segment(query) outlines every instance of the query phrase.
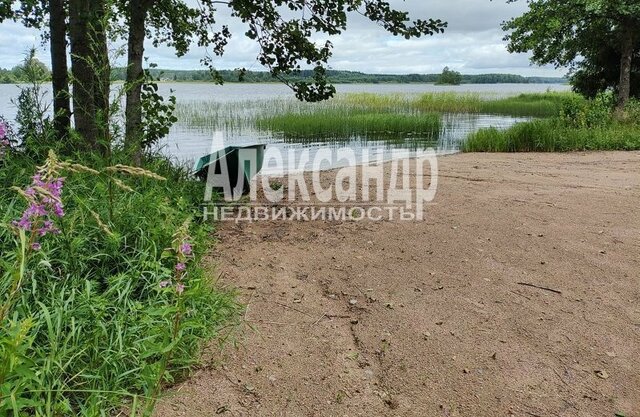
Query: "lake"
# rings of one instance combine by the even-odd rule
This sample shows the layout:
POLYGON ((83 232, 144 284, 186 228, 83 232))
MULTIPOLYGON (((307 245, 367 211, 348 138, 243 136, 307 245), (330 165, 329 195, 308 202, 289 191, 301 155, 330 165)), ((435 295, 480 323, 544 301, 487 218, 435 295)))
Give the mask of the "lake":
MULTIPOLYGON (((333 150, 348 143, 349 147, 358 151, 365 149, 375 149, 381 152, 386 149, 404 149, 411 151, 433 148, 440 154, 456 152, 460 144, 469 133, 485 127, 507 128, 515 123, 530 119, 517 117, 476 114, 444 114, 442 132, 435 138, 409 138, 399 141, 379 141, 360 138, 345 138, 341 140, 327 141, 285 139, 276 132, 257 131, 250 123, 244 123, 253 103, 285 102, 295 100, 290 89, 281 84, 228 84, 221 86, 208 83, 161 83, 159 90, 166 98, 172 89, 179 106, 187 104, 198 105, 212 104, 219 107, 218 113, 224 118, 241 121, 237 123, 226 123, 220 119, 216 125, 206 123, 195 126, 180 120, 172 128, 170 133, 160 145, 163 152, 184 163, 191 163, 195 159, 211 151, 214 132, 220 132, 224 140, 224 145, 237 145, 263 143, 270 147, 280 148, 284 154, 309 149, 313 152, 328 148, 333 150)), ((472 92, 488 97, 503 97, 526 93, 539 93, 547 91, 569 91, 569 85, 551 84, 469 84, 458 86, 438 86, 431 84, 336 84, 338 94, 363 93, 416 95, 429 92, 472 92)), ((20 93, 16 85, 0 85, 0 114, 11 120, 15 117, 16 110, 11 101, 20 93)), ((44 93, 50 98, 51 92, 48 86, 44 93)))

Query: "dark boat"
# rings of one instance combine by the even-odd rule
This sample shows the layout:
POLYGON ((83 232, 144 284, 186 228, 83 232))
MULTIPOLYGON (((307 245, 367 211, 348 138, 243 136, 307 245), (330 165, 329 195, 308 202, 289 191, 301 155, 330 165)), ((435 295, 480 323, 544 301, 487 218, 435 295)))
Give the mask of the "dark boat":
POLYGON ((260 172, 263 166, 264 156, 266 145, 260 144, 261 145, 239 146, 229 146, 201 158, 195 164, 193 172, 195 176, 204 181, 207 180, 210 170, 213 169, 212 174, 221 175, 224 167, 228 176, 230 185, 234 190, 241 180, 243 183, 243 192, 247 194, 252 176, 260 172), (250 151, 251 160, 245 160, 242 169, 239 168, 241 152, 245 150, 250 151), (255 167, 250 166, 255 163, 255 167))

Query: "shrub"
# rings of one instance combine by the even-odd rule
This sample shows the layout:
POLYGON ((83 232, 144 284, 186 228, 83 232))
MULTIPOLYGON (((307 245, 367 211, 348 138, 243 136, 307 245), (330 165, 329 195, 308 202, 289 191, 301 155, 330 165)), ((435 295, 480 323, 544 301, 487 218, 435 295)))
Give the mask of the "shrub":
POLYGON ((600 93, 597 97, 592 100, 585 100, 576 96, 569 97, 563 100, 560 118, 565 125, 577 128, 584 128, 601 127, 609 125, 613 121, 612 116, 612 111, 614 98, 611 93, 600 93))
POLYGON ((631 99, 628 103, 625 109, 626 114, 627 118, 626 122, 640 127, 640 100, 636 99, 631 99))

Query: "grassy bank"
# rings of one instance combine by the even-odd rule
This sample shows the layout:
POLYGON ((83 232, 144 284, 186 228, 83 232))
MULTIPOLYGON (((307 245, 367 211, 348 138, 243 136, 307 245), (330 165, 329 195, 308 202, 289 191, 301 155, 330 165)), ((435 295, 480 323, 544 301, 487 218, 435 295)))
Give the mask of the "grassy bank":
POLYGON ((424 94, 411 103, 412 107, 421 111, 429 111, 455 113, 476 113, 517 116, 545 117, 558 115, 563 101, 570 97, 575 96, 571 93, 560 93, 548 92, 537 94, 522 94, 513 97, 499 98, 483 98, 480 94, 471 93, 467 94, 449 93, 434 93, 424 94))
POLYGON ((368 138, 393 138, 411 136, 431 137, 439 133, 441 126, 439 114, 407 114, 356 112, 349 113, 339 110, 326 110, 310 113, 312 114, 299 114, 291 113, 259 119, 256 124, 261 129, 281 133, 286 137, 329 139, 334 139, 355 137, 368 138))
POLYGON ((209 228, 198 220, 197 207, 203 196, 203 185, 188 178, 185 171, 160 158, 149 159, 144 170, 116 165, 117 157, 110 164, 89 156, 76 156, 73 161, 82 165, 70 165, 51 154, 48 159, 30 156, 18 150, 5 148, 0 160, 0 254, 0 415, 39 415, 43 416, 112 415, 125 407, 133 415, 145 408, 150 408, 161 387, 185 375, 198 360, 200 347, 233 318, 236 307, 233 295, 215 290, 210 280, 211 272, 203 269, 200 260, 210 245, 209 228))
POLYGON ((463 145, 463 152, 518 152, 537 151, 541 152, 593 150, 640 150, 640 103, 636 101, 630 102, 622 119, 614 113, 615 99, 612 94, 603 94, 592 100, 587 100, 574 96, 563 99, 560 103, 560 109, 556 117, 517 124, 509 129, 503 131, 492 128, 482 129, 470 135, 463 145))
POLYGON ((633 125, 615 124, 609 126, 576 128, 567 126, 559 120, 549 119, 516 124, 512 128, 502 131, 494 128, 482 129, 470 135, 464 144, 462 150, 466 152, 555 152, 593 150, 640 150, 640 130, 633 125))

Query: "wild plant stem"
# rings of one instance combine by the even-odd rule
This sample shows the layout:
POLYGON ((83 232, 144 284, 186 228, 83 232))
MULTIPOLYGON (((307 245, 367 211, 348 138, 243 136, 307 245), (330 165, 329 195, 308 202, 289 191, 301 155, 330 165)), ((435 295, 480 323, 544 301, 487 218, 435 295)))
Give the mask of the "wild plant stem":
MULTIPOLYGON (((19 263, 20 265, 18 269, 14 271, 11 288, 7 299, 0 309, 0 325, 3 323, 10 308, 16 293, 18 292, 21 286, 25 272, 26 266, 26 261, 28 253, 27 249, 25 232, 21 230, 20 233, 20 259, 19 263)), ((36 234, 32 232, 31 240, 33 240, 33 235, 36 234)), ((28 247, 31 248, 31 242, 28 247)))
MULTIPOLYGON (((163 378, 174 350, 169 350, 164 354, 161 362, 157 381, 151 396, 150 397, 150 401, 145 410, 144 415, 146 417, 150 416, 153 411, 162 386, 163 378)), ((172 343, 177 339, 182 315, 183 303, 181 294, 179 293, 176 305, 177 311, 174 317, 172 333, 170 343, 172 343)))
POLYGON ((109 219, 112 224, 113 222, 113 212, 114 200, 113 183, 111 175, 110 174, 108 183, 109 203, 109 219))

